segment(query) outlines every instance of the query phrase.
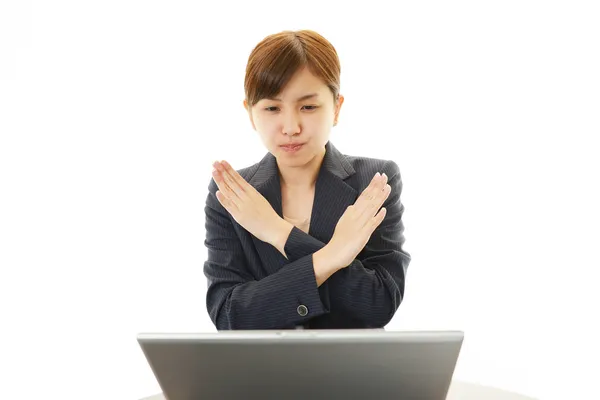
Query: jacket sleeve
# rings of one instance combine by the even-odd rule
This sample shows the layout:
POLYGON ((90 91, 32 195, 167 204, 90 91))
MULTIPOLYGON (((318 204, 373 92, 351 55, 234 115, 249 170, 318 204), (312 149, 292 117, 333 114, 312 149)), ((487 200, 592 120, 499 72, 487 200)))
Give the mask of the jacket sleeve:
POLYGON ((215 196, 217 188, 215 181, 211 180, 205 207, 206 225, 206 234, 205 245, 209 251, 204 266, 204 273, 208 281, 206 303, 209 315, 218 330, 261 329, 289 329, 295 326, 307 323, 310 319, 328 312, 328 307, 322 302, 314 273, 312 253, 307 253, 286 265, 277 272, 257 281, 249 271, 242 243, 234 228, 230 214, 220 203, 215 196))
MULTIPOLYGON (((398 166, 392 161, 388 161, 383 170, 389 178, 388 183, 391 187, 391 193, 383 205, 387 209, 386 217, 373 233, 366 246, 351 264, 332 275, 326 282, 328 294, 328 304, 332 312, 343 314, 350 318, 360 321, 362 326, 376 328, 384 327, 394 316, 404 296, 405 280, 406 273, 411 257, 403 248, 405 240, 402 218, 404 207, 401 202, 402 182, 398 166)), ((293 262, 324 247, 326 244, 295 227, 290 234, 284 248, 289 260, 293 262)))

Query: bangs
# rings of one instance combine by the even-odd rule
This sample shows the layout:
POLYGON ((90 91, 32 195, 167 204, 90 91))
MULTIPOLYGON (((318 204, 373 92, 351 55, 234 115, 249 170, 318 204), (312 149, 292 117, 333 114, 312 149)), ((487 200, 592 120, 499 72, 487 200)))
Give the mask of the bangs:
POLYGON ((306 57, 302 48, 294 45, 294 43, 287 43, 283 48, 274 55, 269 58, 263 58, 262 61, 249 70, 249 81, 254 83, 248 92, 249 98, 249 103, 253 106, 259 101, 264 98, 273 98, 280 94, 283 89, 291 79, 297 71, 306 66, 306 57))
POLYGON ((246 75, 244 85, 246 99, 251 107, 264 98, 274 98, 278 96, 296 73, 306 67, 314 75, 322 79, 332 92, 335 98, 339 92, 339 79, 340 71, 339 60, 336 52, 332 45, 324 38, 315 32, 311 31, 301 31, 295 32, 285 31, 267 37, 256 46, 250 55, 246 69, 246 75))

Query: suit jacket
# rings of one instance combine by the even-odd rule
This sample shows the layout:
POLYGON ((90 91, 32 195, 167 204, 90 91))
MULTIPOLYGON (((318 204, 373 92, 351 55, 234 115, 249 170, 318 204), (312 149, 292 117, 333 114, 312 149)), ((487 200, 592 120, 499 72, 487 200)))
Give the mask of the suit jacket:
MULTIPOLYGON (((311 220, 308 234, 294 226, 284 247, 287 259, 273 246, 256 238, 237 223, 216 198, 217 184, 211 179, 205 207, 207 259, 204 264, 204 272, 208 282, 206 303, 209 315, 218 330, 249 329, 291 329, 301 327, 313 329, 382 328, 391 320, 403 299, 406 272, 411 257, 403 248, 404 241, 402 216, 404 209, 400 199, 402 184, 398 166, 394 161, 343 155, 328 141, 325 155, 317 177, 311 220), (337 223, 347 207, 353 204, 372 179, 376 172, 386 173, 392 191, 384 204, 387 214, 366 245, 351 264, 335 273, 318 288, 311 256, 330 241, 337 223)), ((259 163, 238 171, 243 178, 266 198, 278 214, 282 217, 281 186, 276 158, 268 152, 259 163)))

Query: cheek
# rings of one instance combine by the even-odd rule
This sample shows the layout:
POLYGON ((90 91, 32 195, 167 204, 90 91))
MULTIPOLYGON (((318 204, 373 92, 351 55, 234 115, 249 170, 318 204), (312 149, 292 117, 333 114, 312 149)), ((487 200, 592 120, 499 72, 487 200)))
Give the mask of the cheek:
POLYGON ((259 125, 257 124, 256 126, 257 130, 263 138, 263 140, 268 141, 273 141, 275 137, 279 134, 280 134, 280 131, 276 125, 272 124, 267 124, 263 123, 259 125))
POLYGON ((269 147, 277 143, 277 137, 281 131, 278 129, 277 124, 272 123, 272 121, 260 120, 254 120, 255 124, 256 130, 260 137, 264 145, 269 147))
POLYGON ((330 117, 329 113, 323 112, 315 114, 306 116, 303 121, 303 126, 307 129, 311 128, 313 130, 321 130, 323 127, 328 125, 334 118, 333 114, 330 117))
POLYGON ((255 126, 258 132, 263 133, 268 133, 272 131, 273 129, 273 123, 267 119, 263 118, 259 116, 255 116, 254 121, 255 126))

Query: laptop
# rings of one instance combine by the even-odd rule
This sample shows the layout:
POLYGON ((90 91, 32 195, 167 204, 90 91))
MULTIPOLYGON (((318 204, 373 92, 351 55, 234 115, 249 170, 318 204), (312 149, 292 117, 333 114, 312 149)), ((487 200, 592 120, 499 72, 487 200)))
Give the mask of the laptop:
POLYGON ((167 400, 280 399, 376 399, 445 400, 464 338, 463 331, 432 331, 420 332, 362 329, 354 330, 223 331, 212 333, 144 333, 138 335, 137 340, 167 400))

